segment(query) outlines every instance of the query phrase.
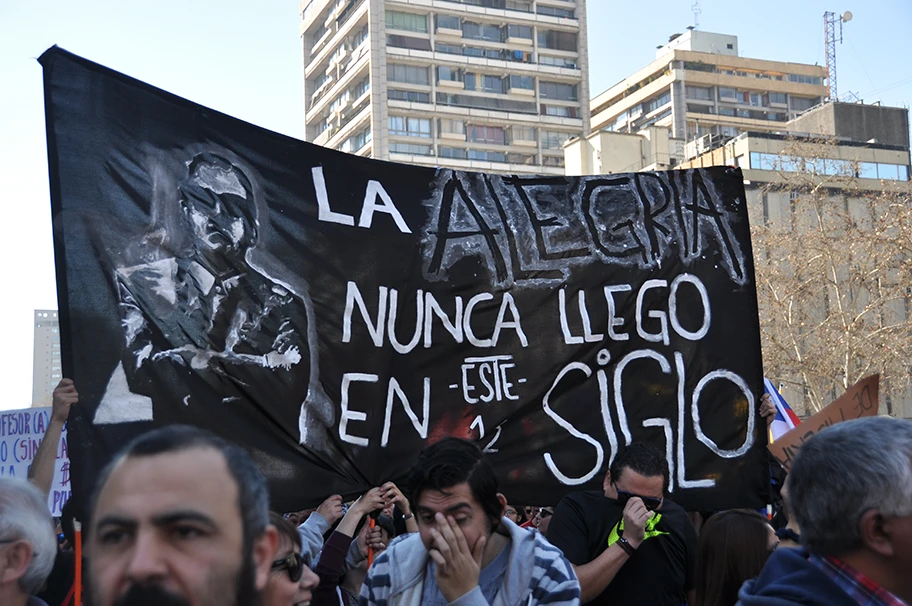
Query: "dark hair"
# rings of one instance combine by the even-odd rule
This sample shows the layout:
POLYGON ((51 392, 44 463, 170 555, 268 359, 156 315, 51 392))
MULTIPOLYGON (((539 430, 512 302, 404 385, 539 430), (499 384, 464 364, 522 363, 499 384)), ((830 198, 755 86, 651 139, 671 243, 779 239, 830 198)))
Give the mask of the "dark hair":
POLYGON ((448 437, 426 447, 420 452, 407 480, 408 496, 412 511, 416 511, 421 493, 426 490, 434 490, 446 494, 446 490, 462 483, 468 483, 472 496, 481 507, 490 522, 492 529, 498 527, 503 513, 503 508, 498 496, 498 482, 491 464, 485 457, 478 445, 468 440, 452 437, 448 437))
POLYGON ((759 575, 769 555, 770 525, 764 517, 755 511, 737 509, 720 512, 714 515, 703 525, 697 549, 697 566, 695 583, 696 601, 695 606, 731 606, 738 601, 738 591, 744 582, 759 575))
POLYGON ((98 477, 90 502, 90 517, 94 519, 98 497, 115 467, 127 458, 140 458, 195 449, 211 449, 220 453, 224 458, 228 469, 238 488, 238 508, 242 522, 244 554, 249 553, 256 538, 262 535, 269 521, 269 491, 265 478, 245 451, 208 431, 188 425, 169 425, 140 435, 125 446, 103 470, 98 477))
POLYGON ((282 535, 291 543, 293 549, 299 553, 302 549, 302 540, 295 527, 280 514, 270 510, 269 515, 269 523, 275 527, 281 540, 282 535))
POLYGON ((645 477, 654 477, 661 476, 663 480, 663 490, 667 490, 668 482, 668 467, 665 457, 658 449, 644 442, 634 442, 621 450, 614 459, 610 466, 609 471, 612 482, 620 481, 624 468, 629 469, 645 477))

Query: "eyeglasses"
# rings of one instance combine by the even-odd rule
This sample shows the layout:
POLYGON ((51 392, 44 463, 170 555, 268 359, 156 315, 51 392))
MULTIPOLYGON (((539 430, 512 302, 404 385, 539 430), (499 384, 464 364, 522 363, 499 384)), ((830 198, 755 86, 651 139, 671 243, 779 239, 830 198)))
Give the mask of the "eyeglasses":
POLYGON ((540 519, 546 519, 551 516, 553 515, 553 511, 546 509, 541 509, 537 514, 540 519))
POLYGON ((514 509, 509 509, 509 508, 505 510, 505 514, 508 515, 516 515, 517 513, 518 512, 514 509))
POLYGON ((654 511, 660 507, 662 503, 662 498, 648 497, 625 491, 618 489, 615 483, 615 488, 618 495, 618 500, 621 506, 625 507, 627 503, 630 499, 635 497, 641 499, 647 510, 654 511))
POLYGON ((287 571, 289 578, 292 582, 297 583, 301 578, 303 574, 304 562, 300 555, 296 553, 292 553, 282 559, 274 561, 271 566, 271 571, 287 571))

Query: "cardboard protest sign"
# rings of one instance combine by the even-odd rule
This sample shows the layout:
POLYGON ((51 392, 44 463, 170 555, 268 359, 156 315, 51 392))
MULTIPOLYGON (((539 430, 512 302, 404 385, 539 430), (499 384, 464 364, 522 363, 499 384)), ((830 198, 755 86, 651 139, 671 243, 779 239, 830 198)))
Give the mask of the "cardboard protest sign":
POLYGON ((758 315, 747 214, 741 172, 727 167, 592 177, 509 176, 417 167, 358 157, 277 135, 152 87, 55 48, 43 56, 64 369, 80 389, 80 405, 69 421, 77 493, 87 493, 98 470, 128 439, 152 427, 180 422, 202 426, 245 447, 270 480, 273 509, 295 511, 335 493, 353 495, 387 480, 402 482, 421 447, 446 435, 469 437, 485 449, 511 502, 551 505, 572 489, 597 488, 617 450, 635 439, 652 443, 667 456, 673 500, 696 509, 763 506, 768 488, 765 441, 757 412, 762 385, 758 315))
MULTIPOLYGON (((27 479, 29 469, 48 426, 52 410, 49 406, 0 412, 0 477, 15 477, 27 479)), ((71 495, 70 468, 66 439, 67 431, 65 426, 56 451, 55 474, 48 500, 48 508, 54 516, 60 516, 63 506, 71 495)))
POLYGON ((791 461, 803 443, 825 428, 840 422, 877 414, 879 403, 879 375, 872 375, 861 380, 850 388, 847 392, 793 429, 784 434, 773 443, 768 445, 769 450, 786 471, 790 470, 791 461))

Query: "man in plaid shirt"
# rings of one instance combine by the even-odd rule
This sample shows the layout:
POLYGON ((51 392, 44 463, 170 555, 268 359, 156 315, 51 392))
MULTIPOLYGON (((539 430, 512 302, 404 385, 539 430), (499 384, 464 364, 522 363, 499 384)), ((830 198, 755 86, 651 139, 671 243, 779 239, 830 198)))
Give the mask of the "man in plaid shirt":
POLYGON ((839 606, 900 606, 912 604, 912 422, 888 417, 873 417, 840 423, 824 430, 804 444, 795 459, 787 481, 791 512, 801 529, 802 549, 779 549, 772 555, 758 578, 745 583, 739 594, 739 603, 745 606, 793 604, 839 606))

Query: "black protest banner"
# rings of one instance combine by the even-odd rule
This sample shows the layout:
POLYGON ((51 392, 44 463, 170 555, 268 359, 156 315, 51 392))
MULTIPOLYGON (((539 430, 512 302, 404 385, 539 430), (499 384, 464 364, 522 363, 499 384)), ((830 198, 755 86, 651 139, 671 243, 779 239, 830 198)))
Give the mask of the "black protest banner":
POLYGON ((503 176, 414 167, 357 157, 280 136, 169 94, 55 48, 43 54, 53 211, 65 367, 83 398, 69 425, 76 498, 83 498, 99 469, 128 438, 157 425, 180 423, 200 425, 245 446, 270 479, 274 509, 299 509, 335 492, 351 495, 389 479, 401 482, 422 446, 447 434, 474 438, 489 454, 511 503, 554 503, 569 490, 598 487, 617 449, 632 440, 650 441, 667 454, 673 499, 698 509, 762 506, 768 482, 765 440, 757 410, 762 381, 753 268, 741 173, 729 168, 588 177, 503 176))

